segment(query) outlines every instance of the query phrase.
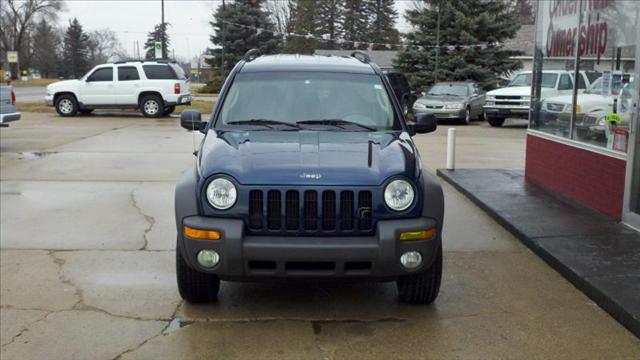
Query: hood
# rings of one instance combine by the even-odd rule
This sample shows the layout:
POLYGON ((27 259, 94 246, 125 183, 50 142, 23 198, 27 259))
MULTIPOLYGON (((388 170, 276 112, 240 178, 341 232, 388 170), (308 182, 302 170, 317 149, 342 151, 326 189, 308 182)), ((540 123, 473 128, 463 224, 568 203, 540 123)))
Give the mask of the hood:
POLYGON ((466 101, 466 97, 458 96, 439 96, 425 95, 416 100, 416 102, 427 105, 440 105, 456 103, 463 103, 466 101))
POLYGON ((490 91, 485 94, 488 96, 531 96, 531 87, 527 86, 522 86, 520 87, 509 87, 501 88, 490 91))
POLYGON ((221 131, 209 130, 201 149, 200 169, 204 179, 216 174, 228 174, 244 185, 351 185, 374 186, 381 185, 389 176, 402 175, 415 180, 418 174, 417 163, 417 155, 406 133, 394 132, 283 131, 221 131))
POLYGON ((47 90, 51 89, 55 89, 60 87, 64 87, 69 88, 67 87, 75 86, 81 82, 80 80, 76 79, 73 79, 69 80, 65 80, 56 82, 49 84, 46 88, 47 90))
MULTIPOLYGON (((583 94, 577 94, 577 103, 582 106, 588 105, 592 106, 599 105, 605 105, 613 102, 614 97, 600 95, 598 94, 583 94)), ((573 99, 572 95, 562 95, 548 98, 544 101, 551 103, 572 104, 573 99)))

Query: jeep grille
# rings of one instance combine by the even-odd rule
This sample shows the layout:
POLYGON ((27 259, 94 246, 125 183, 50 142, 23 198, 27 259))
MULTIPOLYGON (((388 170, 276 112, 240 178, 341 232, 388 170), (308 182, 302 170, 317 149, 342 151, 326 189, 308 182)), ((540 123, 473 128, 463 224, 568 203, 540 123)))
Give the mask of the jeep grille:
POLYGON ((314 190, 267 190, 250 190, 249 195, 249 212, 248 225, 250 232, 286 233, 315 235, 319 232, 345 232, 368 233, 373 230, 372 208, 373 208, 371 191, 367 190, 356 191, 346 190, 339 191, 329 190, 318 191, 314 190))

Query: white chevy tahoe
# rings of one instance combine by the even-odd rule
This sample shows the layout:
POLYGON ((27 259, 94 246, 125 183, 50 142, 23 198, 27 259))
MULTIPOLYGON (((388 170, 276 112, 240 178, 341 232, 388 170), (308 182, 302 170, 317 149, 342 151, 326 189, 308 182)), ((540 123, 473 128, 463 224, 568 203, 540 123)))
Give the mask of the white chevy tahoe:
POLYGON ((181 67, 174 63, 158 60, 149 61, 126 61, 100 65, 96 66, 80 79, 62 81, 50 84, 46 89, 45 102, 50 106, 55 106, 57 113, 62 116, 73 116, 78 113, 87 114, 96 109, 139 109, 145 117, 153 117, 166 116, 174 111, 176 105, 189 105, 192 100, 187 77, 181 67))
MULTIPOLYGON (((497 127, 502 126, 506 118, 528 118, 530 106, 532 75, 532 71, 524 71, 515 76, 513 80, 506 87, 490 91, 486 93, 486 101, 483 107, 484 111, 484 116, 491 126, 497 127)), ((570 94, 573 88, 573 72, 562 70, 546 70, 542 72, 541 91, 541 99, 543 99, 554 96, 570 94)), ((584 72, 580 72, 578 84, 579 93, 590 85, 590 81, 588 76, 584 72)))

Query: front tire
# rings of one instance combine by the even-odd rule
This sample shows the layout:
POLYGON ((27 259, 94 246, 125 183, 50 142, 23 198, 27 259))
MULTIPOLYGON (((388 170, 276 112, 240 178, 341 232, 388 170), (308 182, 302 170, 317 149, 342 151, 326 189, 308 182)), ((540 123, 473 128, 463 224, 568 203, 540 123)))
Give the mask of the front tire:
POLYGON ((215 275, 200 272, 193 269, 187 264, 182 254, 179 244, 176 244, 176 270, 178 290, 182 298, 189 303, 201 303, 215 301, 219 292, 220 282, 219 278, 215 275))
POLYGON ((492 117, 488 117, 487 120, 489 124, 493 127, 500 127, 504 124, 505 120, 505 118, 492 117))
POLYGON ((56 100, 55 105, 56 112, 63 117, 72 117, 76 115, 78 111, 78 104, 76 98, 72 95, 68 94, 64 94, 59 96, 56 100))
POLYGON ((141 113, 146 117, 151 118, 156 118, 162 115, 164 107, 164 103, 161 97, 157 95, 147 95, 142 98, 140 106, 141 113))
POLYGON ((441 282, 443 262, 442 246, 440 246, 436 253, 436 257, 430 268, 421 272, 414 274, 400 277, 396 282, 400 301, 402 302, 416 304, 430 304, 434 302, 438 295, 441 282))
POLYGON ((471 112, 469 107, 468 106, 465 110, 465 114, 463 119, 462 120, 464 125, 469 125, 471 120, 471 112))

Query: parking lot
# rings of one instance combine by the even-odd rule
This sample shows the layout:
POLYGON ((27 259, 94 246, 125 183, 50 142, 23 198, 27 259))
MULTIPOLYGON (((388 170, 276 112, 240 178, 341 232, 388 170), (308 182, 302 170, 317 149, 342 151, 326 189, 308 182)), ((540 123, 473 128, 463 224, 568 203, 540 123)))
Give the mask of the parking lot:
MULTIPOLYGON (((91 116, 61 118, 53 114, 23 113, 23 119, 0 131, 1 227, 1 359, 297 358, 433 358, 437 359, 540 358, 640 359, 640 341, 453 188, 445 184, 444 274, 440 296, 432 306, 413 306, 397 303, 394 283, 283 283, 249 284, 223 283, 218 303, 196 306, 182 303, 176 287, 174 253, 176 231, 173 215, 173 192, 175 181, 183 171, 195 165, 194 148, 202 136, 181 130, 178 118, 147 119, 137 115, 99 112, 91 116)), ((457 127, 457 167, 524 168, 526 122, 510 120, 501 128, 490 128, 486 122, 457 127)), ((416 136, 425 167, 434 170, 445 166, 447 125, 440 126, 436 133, 416 136)))

